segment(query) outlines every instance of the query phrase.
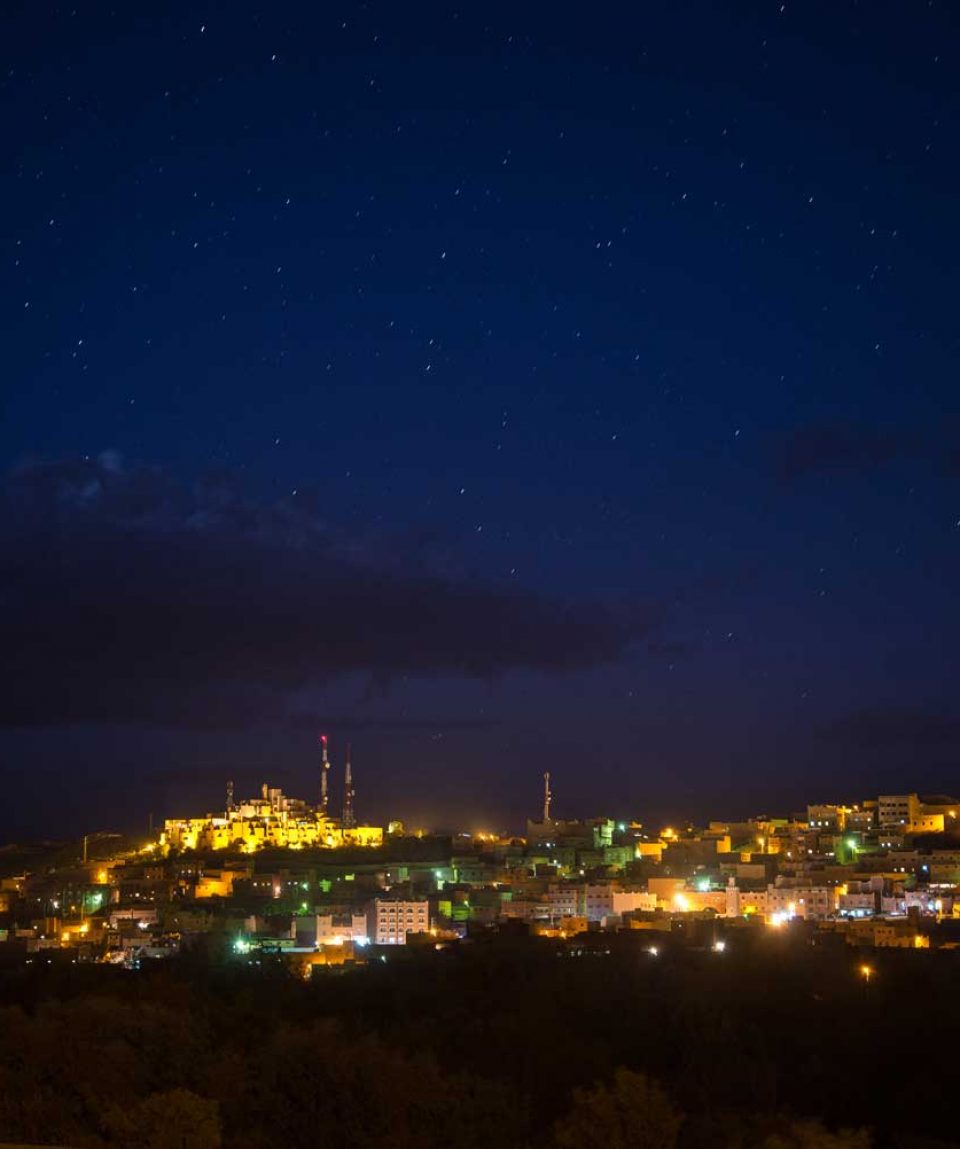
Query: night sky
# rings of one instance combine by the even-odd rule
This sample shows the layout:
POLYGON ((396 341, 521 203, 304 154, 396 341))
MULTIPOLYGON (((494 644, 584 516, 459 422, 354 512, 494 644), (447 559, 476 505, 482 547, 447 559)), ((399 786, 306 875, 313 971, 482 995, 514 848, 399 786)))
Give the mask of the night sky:
POLYGON ((248 794, 265 781, 314 798, 318 730, 330 733, 336 804, 345 741, 351 739, 360 818, 516 828, 540 807, 543 770, 553 771, 554 814, 674 818, 786 813, 809 801, 860 798, 890 789, 960 789, 958 553, 960 546, 960 356, 958 352, 960 13, 948 0, 598 4, 482 3, 13 3, 0 21, 0 339, 2 343, 0 610, 3 661, 0 838, 127 827, 222 806, 226 779, 248 794))

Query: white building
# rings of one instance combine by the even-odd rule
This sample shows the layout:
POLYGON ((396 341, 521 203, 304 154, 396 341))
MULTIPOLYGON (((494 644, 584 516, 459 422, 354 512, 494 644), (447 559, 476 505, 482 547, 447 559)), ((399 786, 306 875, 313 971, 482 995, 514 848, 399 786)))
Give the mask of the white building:
POLYGON ((604 883, 600 884, 587 884, 584 888, 584 911, 588 921, 600 922, 613 915, 613 899, 614 887, 612 883, 604 883))
POLYGON ((379 945, 389 945, 406 944, 407 935, 413 933, 426 933, 429 929, 429 905, 427 901, 409 901, 389 900, 377 898, 369 905, 367 913, 367 935, 370 942, 379 945))
POLYGON ((626 890, 614 890, 612 894, 612 911, 614 916, 621 916, 626 913, 641 911, 654 912, 657 907, 657 900, 655 895, 646 892, 626 890))
POLYGON ((877 894, 871 890, 866 892, 855 892, 839 893, 838 898, 837 911, 841 916, 858 917, 864 917, 873 916, 877 911, 877 894))
POLYGON ((570 917, 584 916, 585 910, 585 887, 577 883, 559 883, 550 885, 547 891, 547 901, 549 908, 549 915, 551 919, 570 917))
POLYGON ((793 887, 769 885, 765 890, 743 891, 734 886, 728 886, 724 892, 726 896, 726 916, 731 917, 754 913, 769 918, 776 916, 786 919, 792 918, 815 919, 825 918, 835 913, 837 904, 838 890, 832 887, 812 886, 797 886, 793 887))
POLYGON ((337 919, 331 914, 322 915, 316 914, 316 932, 315 945, 339 945, 349 941, 365 944, 368 939, 367 933, 368 927, 367 917, 363 914, 353 914, 344 919, 337 919))
POLYGON ((607 919, 621 916, 626 913, 637 911, 654 911, 657 907, 656 895, 645 891, 627 890, 614 883, 602 883, 600 884, 587 884, 585 888, 584 907, 585 915, 589 921, 603 922, 607 919))

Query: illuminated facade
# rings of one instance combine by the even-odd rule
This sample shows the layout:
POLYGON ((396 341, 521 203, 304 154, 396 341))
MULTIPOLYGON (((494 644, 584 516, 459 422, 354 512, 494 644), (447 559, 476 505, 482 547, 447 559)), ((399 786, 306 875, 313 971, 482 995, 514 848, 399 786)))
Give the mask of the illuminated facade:
POLYGON ((429 931, 429 903, 425 901, 407 901, 376 898, 367 910, 367 931, 370 941, 378 945, 399 945, 406 944, 407 936, 412 933, 423 934, 429 931))
POLYGON ((383 844, 384 832, 382 827, 359 825, 343 827, 341 820, 331 817, 320 808, 314 808, 301 800, 288 797, 278 788, 271 788, 264 784, 260 798, 240 802, 221 815, 166 820, 159 842, 163 852, 190 850, 208 851, 231 850, 252 853, 264 848, 302 849, 307 848, 334 848, 348 846, 377 847, 383 844))
POLYGON ((909 827, 918 820, 921 806, 918 795, 914 793, 895 795, 879 795, 878 800, 878 821, 881 828, 909 827))

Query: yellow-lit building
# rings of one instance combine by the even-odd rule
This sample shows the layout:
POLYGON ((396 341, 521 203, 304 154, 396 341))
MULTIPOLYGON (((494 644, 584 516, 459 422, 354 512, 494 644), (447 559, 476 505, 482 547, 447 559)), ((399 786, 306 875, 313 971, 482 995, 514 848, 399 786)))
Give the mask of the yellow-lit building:
POLYGON ((201 900, 218 897, 224 898, 232 896, 234 883, 238 879, 249 878, 253 869, 245 869, 237 870, 223 869, 221 870, 206 870, 198 877, 193 895, 196 900, 201 900))
POLYGON ((908 827, 908 832, 912 834, 943 833, 945 829, 945 815, 941 812, 919 812, 908 827))
POLYGON ((206 851, 235 850, 252 853, 264 848, 302 849, 307 848, 334 848, 346 846, 377 847, 383 844, 384 832, 382 827, 364 825, 344 827, 340 821, 298 799, 288 798, 279 788, 271 788, 264 784, 260 798, 241 802, 221 815, 166 820, 159 844, 163 852, 190 850, 206 851))
POLYGON ((649 842, 641 841, 635 844, 635 854, 636 858, 651 858, 658 863, 662 861, 662 855, 666 844, 662 841, 649 842))

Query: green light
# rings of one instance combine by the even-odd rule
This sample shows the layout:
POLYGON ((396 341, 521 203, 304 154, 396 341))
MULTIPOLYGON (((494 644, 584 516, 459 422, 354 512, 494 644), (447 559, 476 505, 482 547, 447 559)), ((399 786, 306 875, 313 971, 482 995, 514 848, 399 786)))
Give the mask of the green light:
POLYGON ((858 843, 853 839, 847 839, 846 844, 849 849, 855 851, 858 847, 858 843))

